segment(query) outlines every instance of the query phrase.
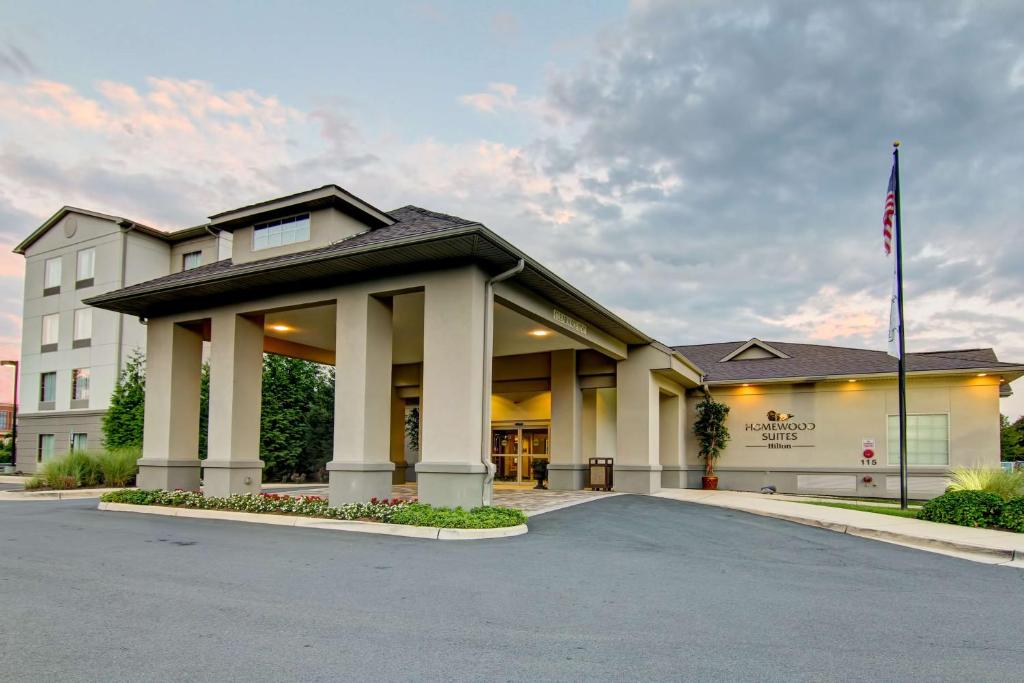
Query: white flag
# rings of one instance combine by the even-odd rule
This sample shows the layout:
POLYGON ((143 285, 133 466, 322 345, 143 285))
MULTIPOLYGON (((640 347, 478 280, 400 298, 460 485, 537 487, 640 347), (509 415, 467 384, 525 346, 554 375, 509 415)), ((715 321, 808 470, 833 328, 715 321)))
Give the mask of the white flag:
POLYGON ((898 290, 897 267, 899 256, 898 253, 893 260, 893 274, 889 324, 888 331, 888 355, 892 356, 896 358, 900 358, 899 344, 899 332, 902 322, 900 319, 898 301, 898 290))

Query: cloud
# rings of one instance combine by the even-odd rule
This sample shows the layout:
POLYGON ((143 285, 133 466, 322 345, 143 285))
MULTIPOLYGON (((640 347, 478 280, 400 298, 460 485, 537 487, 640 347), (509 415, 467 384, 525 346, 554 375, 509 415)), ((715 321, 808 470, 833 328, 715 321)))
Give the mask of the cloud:
POLYGON ((478 111, 489 113, 494 113, 499 109, 506 109, 514 107, 516 102, 517 88, 514 84, 504 83, 489 83, 486 92, 464 95, 460 97, 459 101, 478 111))

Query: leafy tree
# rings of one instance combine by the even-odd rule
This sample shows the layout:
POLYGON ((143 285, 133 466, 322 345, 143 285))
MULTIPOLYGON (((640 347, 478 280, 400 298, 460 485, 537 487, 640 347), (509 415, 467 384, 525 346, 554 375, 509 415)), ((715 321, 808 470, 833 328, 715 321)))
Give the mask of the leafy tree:
POLYGON ((265 355, 263 371, 263 397, 261 419, 261 438, 260 457, 265 463, 264 476, 269 480, 289 478, 293 475, 314 474, 330 459, 333 448, 333 375, 316 363, 275 355, 265 355))
POLYGON ((693 428, 693 433, 697 437, 699 446, 698 456, 705 460, 706 468, 705 477, 715 477, 714 464, 731 437, 728 429, 725 424, 730 409, 728 405, 714 400, 708 392, 696 407, 697 416, 693 428))
POLYGON ((204 460, 207 456, 208 444, 209 414, 210 366, 208 362, 204 362, 201 369, 200 408, 199 458, 204 460))
POLYGON ((1001 460, 1006 461, 1011 461, 1024 460, 1024 417, 1018 418, 1018 420, 1012 423, 1006 415, 1001 415, 1001 460))
POLYGON ((104 446, 109 449, 126 448, 141 448, 143 440, 145 389, 145 355, 138 349, 134 349, 128 357, 113 391, 109 408, 103 419, 104 446))

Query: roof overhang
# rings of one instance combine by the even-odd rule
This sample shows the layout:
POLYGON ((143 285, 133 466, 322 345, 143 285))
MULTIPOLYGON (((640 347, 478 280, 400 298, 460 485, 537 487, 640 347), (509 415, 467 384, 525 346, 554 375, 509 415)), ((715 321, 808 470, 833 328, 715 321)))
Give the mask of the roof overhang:
POLYGON ((474 224, 434 233, 363 245, 343 250, 313 250, 279 259, 270 259, 222 267, 215 264, 191 271, 182 279, 169 282, 158 280, 103 294, 84 300, 88 305, 145 318, 155 317, 218 305, 257 299, 290 291, 305 291, 400 273, 435 270, 473 263, 494 274, 509 269, 522 259, 527 263, 515 282, 536 293, 570 315, 596 327, 627 344, 650 344, 652 339, 600 305, 482 225, 474 224))
MULTIPOLYGON (((820 376, 805 376, 716 380, 709 380, 705 382, 709 387, 722 386, 720 387, 770 384, 800 384, 836 381, 894 379, 898 377, 897 372, 879 372, 820 376)), ((1024 375, 1024 365, 1011 365, 999 367, 986 367, 914 371, 907 371, 907 377, 954 376, 963 376, 967 375, 980 376, 989 375, 1001 377, 1007 385, 1024 375)))
POLYGON ((380 227, 394 224, 396 220, 384 212, 336 185, 328 185, 320 188, 262 202, 223 212, 210 216, 210 226, 219 230, 231 231, 257 222, 324 208, 334 208, 372 227, 380 227))

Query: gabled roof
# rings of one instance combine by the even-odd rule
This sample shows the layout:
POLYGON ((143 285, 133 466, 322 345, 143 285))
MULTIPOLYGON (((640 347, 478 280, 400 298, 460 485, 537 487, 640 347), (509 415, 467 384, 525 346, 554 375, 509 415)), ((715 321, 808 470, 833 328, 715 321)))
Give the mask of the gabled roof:
POLYGON ((526 263, 525 270, 516 277, 516 282, 536 292, 567 313, 599 328, 627 344, 649 344, 652 339, 597 303, 493 232, 478 222, 413 206, 407 206, 387 213, 392 223, 319 248, 285 254, 236 265, 229 259, 166 276, 93 297, 84 302, 90 305, 142 317, 149 317, 208 306, 211 300, 223 303, 251 299, 291 290, 307 290, 365 278, 369 272, 376 276, 420 266, 429 269, 475 262, 493 273, 508 270, 522 258, 526 263))
POLYGON ((209 217, 211 226, 217 229, 231 231, 238 227, 250 225, 256 220, 267 220, 300 212, 328 208, 334 208, 354 217, 372 228, 390 225, 396 222, 390 215, 335 184, 329 184, 322 187, 264 201, 215 214, 209 217))
POLYGON ((24 255, 26 250, 66 216, 73 213, 111 221, 123 230, 133 230, 173 244, 188 239, 201 236, 207 233, 206 224, 171 232, 167 232, 157 229, 127 218, 70 206, 64 206, 55 213, 13 249, 14 253, 24 255))
MULTIPOLYGON (((897 374, 899 361, 882 351, 822 345, 782 342, 763 342, 787 357, 777 357, 721 361, 734 355, 736 351, 749 346, 750 342, 735 341, 720 343, 676 346, 672 347, 706 370, 705 380, 710 383, 730 383, 771 380, 801 380, 808 381, 836 377, 852 377, 880 374, 897 374)), ((908 372, 982 372, 1003 373, 1017 377, 1024 372, 1024 364, 1000 362, 991 348, 911 353, 907 354, 908 372)))
POLYGON ((778 358, 789 358, 789 356, 770 345, 756 338, 753 338, 735 349, 719 360, 719 362, 728 362, 744 355, 749 350, 753 348, 759 349, 771 356, 778 358))

